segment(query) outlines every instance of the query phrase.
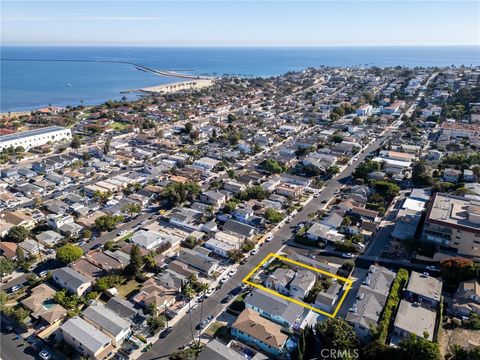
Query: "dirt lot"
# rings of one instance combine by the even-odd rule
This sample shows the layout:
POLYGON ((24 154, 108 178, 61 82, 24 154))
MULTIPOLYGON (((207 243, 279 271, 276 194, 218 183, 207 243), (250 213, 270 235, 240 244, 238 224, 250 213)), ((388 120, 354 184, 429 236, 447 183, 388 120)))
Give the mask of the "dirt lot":
POLYGON ((459 327, 455 328, 449 324, 443 327, 439 340, 440 349, 443 357, 447 353, 450 345, 458 344, 464 347, 468 348, 470 344, 475 343, 478 345, 480 342, 480 331, 474 331, 459 327))

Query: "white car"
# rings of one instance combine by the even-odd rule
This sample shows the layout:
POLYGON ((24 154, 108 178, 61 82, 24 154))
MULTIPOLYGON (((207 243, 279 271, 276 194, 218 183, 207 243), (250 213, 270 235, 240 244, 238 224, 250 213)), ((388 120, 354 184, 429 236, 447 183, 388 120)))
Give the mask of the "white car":
POLYGON ((44 359, 42 360, 47 360, 51 359, 51 355, 48 351, 44 350, 41 350, 39 354, 40 358, 44 359))
POLYGON ((21 284, 20 284, 13 286, 10 290, 11 293, 13 293, 21 289, 22 287, 23 289, 23 285, 21 284))
POLYGON ((269 242, 273 240, 273 234, 269 234, 266 239, 267 242, 269 242))
POLYGON ((39 273, 39 277, 45 277, 48 273, 48 271, 46 270, 44 270, 39 273))
POLYGON ((205 293, 205 298, 208 298, 209 297, 214 293, 215 289, 211 288, 209 288, 205 293))
POLYGON ((254 249, 250 252, 250 256, 251 254, 252 256, 257 254, 259 250, 258 249, 254 249))
POLYGON ((426 269, 432 271, 439 271, 441 270, 437 267, 433 266, 429 265, 431 266, 427 266, 426 269))
POLYGON ((232 276, 236 274, 237 273, 237 269, 235 269, 237 268, 233 269, 227 274, 230 276, 232 276))
POLYGON ((355 257, 355 255, 351 253, 342 253, 342 257, 345 258, 351 259, 355 257))
POLYGON ((314 195, 315 198, 318 198, 320 196, 320 192, 316 192, 314 195))
POLYGON ((219 280, 219 284, 223 284, 228 281, 229 278, 227 277, 225 277, 219 280))
POLYGON ((121 236, 126 235, 128 231, 127 230, 123 230, 117 233, 119 234, 116 235, 121 236))

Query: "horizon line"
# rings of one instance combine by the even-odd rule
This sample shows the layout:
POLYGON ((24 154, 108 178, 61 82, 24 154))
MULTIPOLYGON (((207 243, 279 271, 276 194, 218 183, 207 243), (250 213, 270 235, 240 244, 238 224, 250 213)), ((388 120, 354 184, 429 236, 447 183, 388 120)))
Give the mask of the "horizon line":
POLYGON ((209 45, 207 44, 203 45, 193 44, 177 45, 155 44, 40 44, 1 44, 0 47, 82 47, 149 47, 178 48, 309 48, 332 47, 476 47, 480 48, 480 44, 325 44, 303 45, 209 45))

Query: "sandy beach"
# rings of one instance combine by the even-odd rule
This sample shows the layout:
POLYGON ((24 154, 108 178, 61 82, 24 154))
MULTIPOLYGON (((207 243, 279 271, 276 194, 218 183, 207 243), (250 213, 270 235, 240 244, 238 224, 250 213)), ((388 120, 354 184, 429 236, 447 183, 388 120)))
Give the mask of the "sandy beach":
POLYGON ((195 79, 195 80, 176 83, 166 84, 138 89, 143 92, 164 93, 172 93, 177 91, 186 90, 199 89, 211 86, 213 83, 213 79, 195 79))

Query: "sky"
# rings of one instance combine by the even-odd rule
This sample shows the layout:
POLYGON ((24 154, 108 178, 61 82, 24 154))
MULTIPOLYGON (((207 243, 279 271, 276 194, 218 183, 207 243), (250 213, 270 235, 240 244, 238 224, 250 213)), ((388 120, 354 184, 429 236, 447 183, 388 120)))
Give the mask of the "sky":
POLYGON ((358 0, 351 1, 343 0, 330 1, 316 0, 307 1, 241 0, 211 1, 196 0, 192 1, 92 0, 75 1, 71 0, 45 1, 0 0, 1 36, 2 45, 123 45, 168 46, 337 46, 390 45, 480 45, 480 2, 476 0, 467 1, 425 0, 421 1, 385 0, 370 1, 358 0))

